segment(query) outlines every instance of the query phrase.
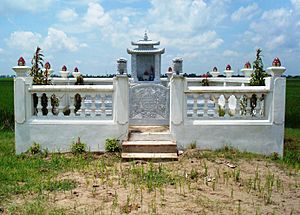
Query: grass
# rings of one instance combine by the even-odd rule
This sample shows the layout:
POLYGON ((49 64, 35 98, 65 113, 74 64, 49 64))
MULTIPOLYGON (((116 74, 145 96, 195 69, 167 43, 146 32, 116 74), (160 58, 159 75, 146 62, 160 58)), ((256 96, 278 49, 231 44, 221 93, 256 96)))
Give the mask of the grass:
POLYGON ((300 185, 296 175, 300 168, 299 153, 300 129, 286 129, 286 140, 285 151, 295 155, 277 159, 240 151, 228 147, 215 151, 200 151, 196 149, 191 149, 184 154, 178 162, 165 163, 151 163, 136 161, 128 163, 122 163, 119 157, 109 154, 97 155, 86 152, 81 155, 65 154, 57 154, 29 153, 15 156, 14 143, 14 133, 10 131, 0 132, 0 209, 13 214, 50 214, 89 213, 88 206, 82 211, 82 207, 76 206, 76 195, 88 192, 88 198, 101 200, 102 202, 96 212, 98 214, 108 214, 130 213, 135 210, 141 210, 141 214, 155 214, 168 209, 168 204, 173 204, 171 198, 179 198, 175 201, 186 201, 196 205, 195 207, 203 208, 203 214, 212 211, 216 213, 223 211, 225 207, 234 207, 235 211, 242 214, 246 211, 244 201, 240 201, 241 192, 248 196, 252 195, 263 203, 262 207, 272 208, 277 204, 276 199, 284 193, 299 189, 300 185), (222 160, 235 164, 260 162, 255 168, 254 164, 252 170, 244 170, 242 166, 232 169, 224 165, 220 165, 217 160, 222 160), (75 205, 71 208, 57 207, 55 202, 61 199, 56 196, 63 196, 69 201, 75 201, 75 205), (279 174, 278 172, 291 172, 288 177, 292 182, 284 182, 282 178, 288 178, 279 174), (274 165, 283 170, 274 172, 274 165), (218 195, 224 196, 220 199, 212 199, 218 195), (82 175, 82 179, 78 178, 78 174, 82 175), (227 194, 228 199, 223 200, 227 194), (16 199, 20 199, 15 203, 16 199))
POLYGON ((286 92, 286 103, 285 122, 285 127, 290 128, 300 128, 300 122, 299 124, 300 116, 300 103, 299 105, 300 99, 300 79, 298 78, 289 78, 287 79, 286 92))
POLYGON ((22 194, 30 192, 41 192, 44 190, 68 190, 76 187, 76 183, 67 180, 57 181, 52 181, 53 177, 62 172, 69 171, 74 168, 81 169, 93 160, 89 157, 84 156, 70 157, 60 154, 54 154, 50 157, 45 158, 39 154, 33 155, 28 155, 24 154, 20 155, 15 155, 14 144, 14 133, 9 131, 2 131, 0 134, 0 205, 10 195, 22 194))
POLYGON ((9 78, 0 78, 0 126, 0 130, 13 130, 14 126, 14 108, 13 99, 13 79, 9 78))

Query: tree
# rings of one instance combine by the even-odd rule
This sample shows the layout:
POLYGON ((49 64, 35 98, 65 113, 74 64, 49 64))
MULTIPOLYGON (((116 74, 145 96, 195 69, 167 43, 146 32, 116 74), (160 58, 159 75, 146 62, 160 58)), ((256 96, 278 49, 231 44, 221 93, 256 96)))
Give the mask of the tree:
POLYGON ((264 71, 263 66, 263 62, 261 56, 262 49, 257 49, 256 52, 256 59, 253 63, 253 67, 254 71, 251 75, 250 84, 252 86, 263 86, 265 85, 265 81, 264 78, 267 77, 267 73, 264 71))
POLYGON ((33 78, 33 84, 41 85, 42 84, 47 84, 47 78, 42 70, 43 66, 44 58, 43 60, 44 54, 43 56, 42 51, 40 47, 37 47, 37 48, 32 59, 31 63, 32 65, 30 74, 33 78))

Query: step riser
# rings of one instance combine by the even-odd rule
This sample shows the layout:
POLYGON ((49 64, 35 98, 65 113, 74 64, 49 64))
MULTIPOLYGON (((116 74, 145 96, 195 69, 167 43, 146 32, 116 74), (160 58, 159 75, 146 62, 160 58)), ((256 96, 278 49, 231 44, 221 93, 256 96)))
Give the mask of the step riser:
POLYGON ((148 133, 131 133, 129 137, 129 140, 132 141, 168 141, 172 140, 172 138, 170 134, 164 134, 148 133))
POLYGON ((123 145, 122 147, 122 151, 128 153, 164 153, 177 153, 177 147, 173 145, 158 145, 152 146, 148 145, 133 145, 127 146, 129 145, 123 145))

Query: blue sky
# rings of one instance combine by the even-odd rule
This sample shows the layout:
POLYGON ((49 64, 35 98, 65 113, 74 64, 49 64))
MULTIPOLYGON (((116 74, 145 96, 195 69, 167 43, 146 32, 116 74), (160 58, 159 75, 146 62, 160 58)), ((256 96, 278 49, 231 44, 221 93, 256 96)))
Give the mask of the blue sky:
POLYGON ((29 66, 34 51, 37 45, 41 47, 45 56, 45 60, 49 61, 57 74, 61 67, 65 64, 71 72, 76 65, 83 74, 103 75, 116 73, 116 58, 123 57, 128 59, 130 65, 130 57, 126 51, 132 41, 142 39, 145 29, 147 29, 149 38, 153 40, 161 40, 161 47, 166 47, 166 52, 162 58, 162 73, 164 73, 171 64, 172 59, 176 57, 182 57, 184 61, 184 72, 202 74, 210 70, 216 65, 222 71, 229 63, 236 72, 243 67, 246 61, 254 62, 256 48, 262 48, 265 67, 270 66, 274 57, 279 57, 282 63, 287 69, 286 75, 300 75, 300 0, 171 0, 98 0, 70 0, 66 1, 52 0, 1 0, 0 7, 0 74, 14 74, 10 67, 15 66, 19 57, 23 56, 29 66))

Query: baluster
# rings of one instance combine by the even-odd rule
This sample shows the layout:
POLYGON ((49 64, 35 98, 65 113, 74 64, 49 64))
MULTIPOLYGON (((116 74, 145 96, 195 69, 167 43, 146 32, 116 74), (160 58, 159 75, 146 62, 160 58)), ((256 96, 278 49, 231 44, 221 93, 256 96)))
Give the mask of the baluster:
POLYGON ((59 111, 58 115, 59 117, 63 117, 64 116, 63 112, 64 108, 63 101, 64 94, 61 93, 57 95, 57 97, 59 101, 57 102, 59 102, 58 111, 59 111))
POLYGON ((260 104, 260 112, 259 113, 262 119, 265 115, 265 95, 263 94, 261 94, 260 98, 259 96, 260 104))
POLYGON ((228 100, 230 96, 231 95, 225 94, 224 95, 225 102, 224 107, 224 114, 225 112, 224 118, 229 118, 230 116, 229 112, 230 112, 228 101, 228 100))
POLYGON ((241 111, 240 107, 241 95, 239 94, 237 94, 235 95, 236 101, 235 116, 236 117, 241 117, 241 111))
POLYGON ((193 95, 194 100, 193 111, 193 117, 197 117, 198 107, 197 108, 198 95, 194 94, 193 95))
POLYGON ((41 105, 42 101, 42 93, 36 93, 36 94, 38 98, 37 109, 38 113, 37 111, 37 116, 40 117, 42 116, 42 103, 41 105))
POLYGON ((94 94, 92 94, 91 97, 91 115, 92 117, 96 116, 96 107, 95 103, 96 99, 96 95, 94 94))
POLYGON ((213 95, 214 105, 214 117, 217 118, 219 117, 219 107, 218 100, 220 95, 216 94, 213 95))
POLYGON ((246 96, 247 100, 246 112, 246 116, 251 116, 251 94, 247 94, 246 96))
POLYGON ((100 108, 102 113, 101 116, 101 118, 105 118, 106 116, 106 112, 105 114, 106 109, 105 104, 105 95, 102 95, 101 98, 101 108, 100 108))
POLYGON ((81 100, 81 110, 80 115, 81 117, 85 117, 86 113, 86 109, 87 109, 85 104, 86 96, 87 95, 84 95, 81 100))
POLYGON ((208 95, 210 94, 204 94, 203 98, 204 96, 204 104, 203 113, 203 117, 207 117, 208 115, 208 101, 210 96, 208 95))
POLYGON ((46 115, 50 116, 53 116, 52 110, 51 99, 51 93, 47 93, 46 95, 47 99, 47 106, 48 114, 46 115))
POLYGON ((70 117, 74 117, 75 115, 75 94, 74 93, 70 93, 69 95, 70 101, 69 105, 70 113, 70 117))

